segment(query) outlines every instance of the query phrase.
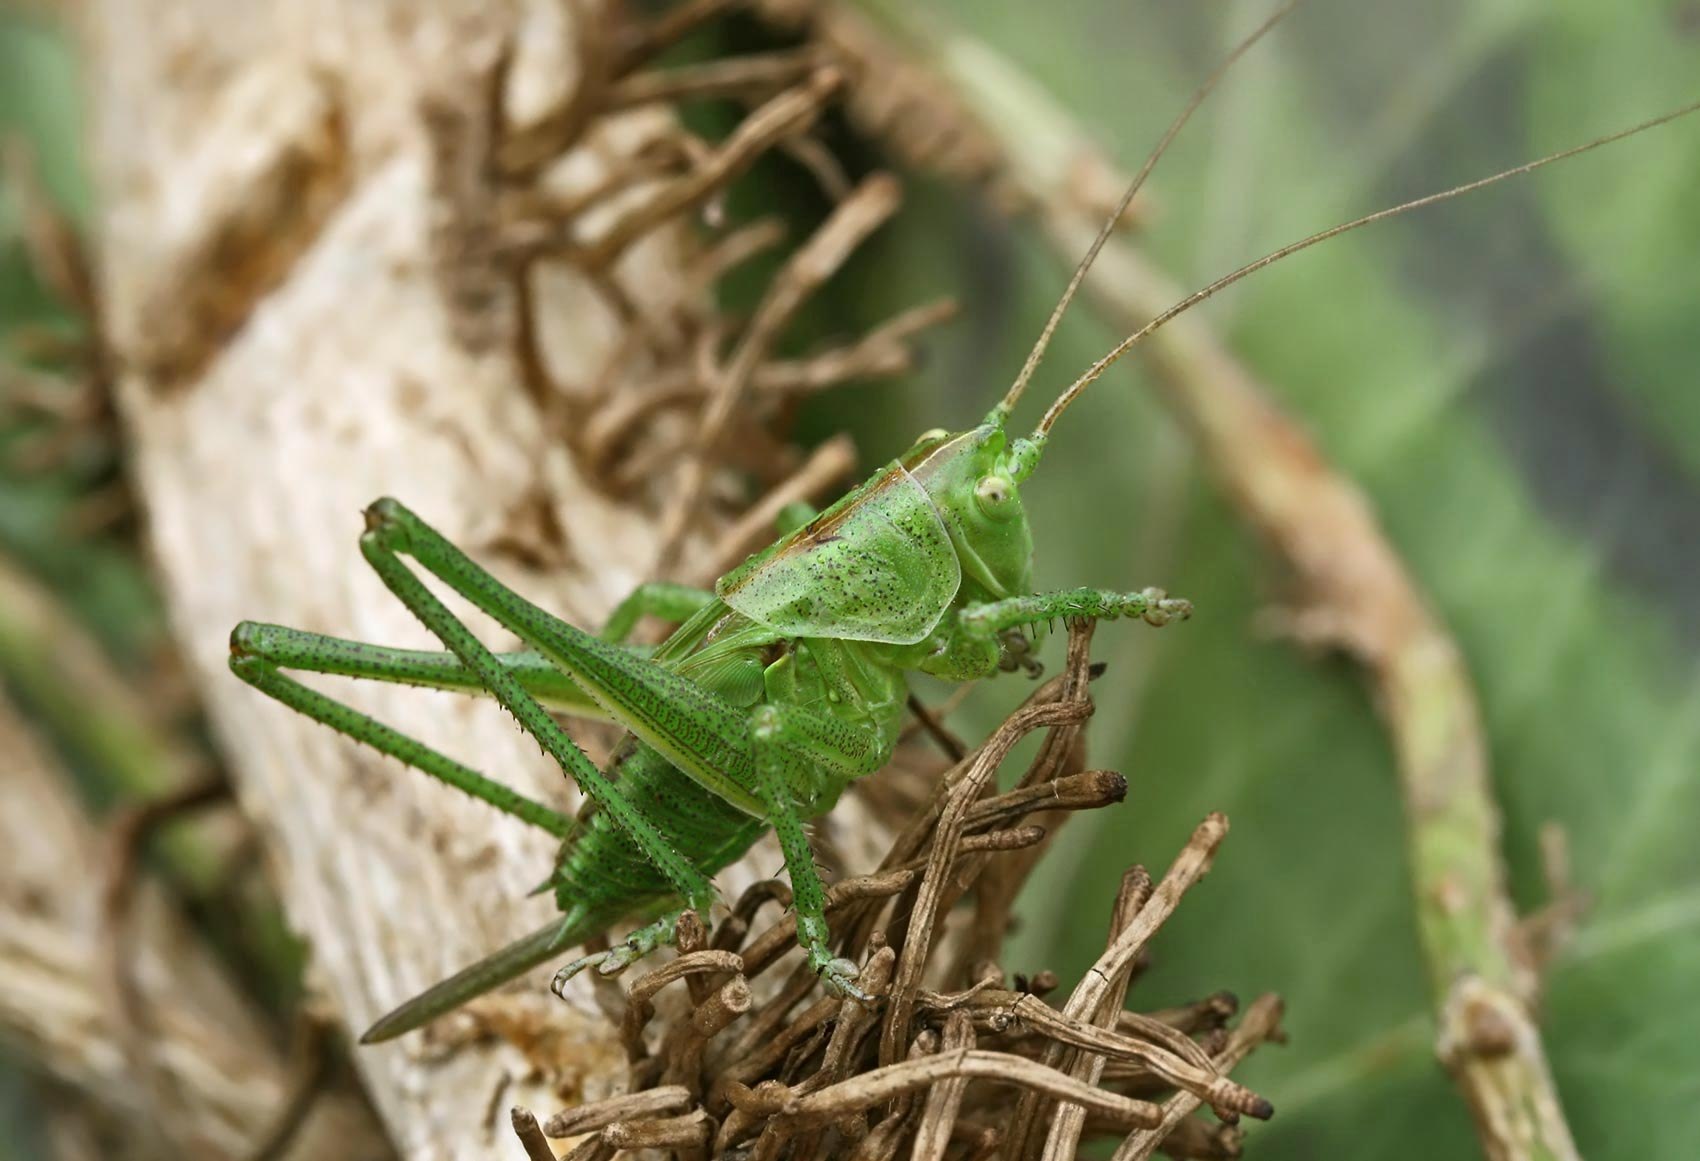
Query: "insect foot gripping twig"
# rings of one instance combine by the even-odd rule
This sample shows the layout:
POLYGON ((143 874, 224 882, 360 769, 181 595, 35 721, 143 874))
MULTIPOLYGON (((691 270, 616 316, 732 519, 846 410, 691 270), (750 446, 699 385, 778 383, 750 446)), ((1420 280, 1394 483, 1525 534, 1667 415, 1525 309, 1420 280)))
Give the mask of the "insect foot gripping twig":
POLYGON ((707 948, 689 916, 678 934, 683 955, 631 983, 618 1025, 629 1063, 625 1094, 562 1111, 539 1127, 528 1111, 515 1109, 514 1124, 529 1157, 544 1157, 545 1138, 578 1139, 574 1157, 608 1157, 621 1148, 662 1147, 681 1157, 985 1156, 1070 1158, 1084 1142, 1118 1139, 1118 1157, 1234 1155, 1242 1118, 1271 1116, 1270 1104, 1226 1075, 1254 1046, 1279 1037, 1280 1000, 1261 996, 1230 1031, 1239 1003, 1221 991, 1179 1008, 1139 1013, 1124 1010, 1125 991, 1150 942, 1211 864, 1229 828, 1221 814, 1205 818, 1159 882, 1138 866, 1125 875, 1105 951, 1058 1007, 1039 993, 1056 985, 1051 972, 1008 979, 998 960, 1014 890, 1069 812, 1119 803, 1128 786, 1118 774, 1084 769, 1079 734, 1091 711, 1090 625, 1076 625, 1063 673, 1041 687, 980 745, 948 767, 928 802, 903 804, 910 819, 874 872, 837 882, 827 900, 840 951, 863 964, 857 983, 867 1000, 822 995, 812 972, 796 956, 796 922, 781 884, 760 882, 737 902, 707 948), (1015 788, 998 794, 990 777, 1013 746, 1036 730, 1045 735, 1039 752, 1015 788), (947 932, 947 920, 964 897, 973 898, 964 932, 947 932), (995 872, 1014 863, 1020 871, 1005 881, 995 872))

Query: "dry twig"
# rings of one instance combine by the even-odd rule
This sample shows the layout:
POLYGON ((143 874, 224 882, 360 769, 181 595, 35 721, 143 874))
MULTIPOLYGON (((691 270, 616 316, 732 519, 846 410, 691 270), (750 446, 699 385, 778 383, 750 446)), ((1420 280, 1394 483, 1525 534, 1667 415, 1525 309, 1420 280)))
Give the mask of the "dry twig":
POLYGON ((810 240, 794 254, 774 280, 724 370, 720 373, 701 423, 694 450, 661 525, 662 548, 655 569, 660 575, 672 571, 701 493, 710 457, 724 435, 757 366, 766 360, 775 337, 809 296, 831 277, 860 243, 896 211, 900 196, 897 182, 885 174, 867 179, 850 198, 840 205, 810 240))
POLYGON ((1179 1010, 1142 1015, 1121 1012, 1121 988, 1140 951, 1203 873, 1227 829, 1219 815, 1206 819, 1159 886, 1138 870, 1130 874, 1108 949, 1060 1011, 1031 991, 1011 991, 993 963, 961 990, 940 993, 921 986, 926 970, 946 946, 945 922, 953 902, 983 882, 986 870, 1041 841, 1043 831, 1022 821, 1035 812, 1093 808, 1120 800, 1126 781, 1107 771, 1067 772, 1079 753, 1072 736, 1090 715, 1089 625, 1071 626, 1068 667, 948 773, 931 802, 895 841, 879 871, 837 883, 828 894, 828 911, 842 954, 867 957, 858 985, 873 998, 869 1003, 826 996, 800 1007, 819 985, 795 957, 795 917, 784 913, 753 935, 752 924, 768 902, 789 903, 783 885, 761 882, 738 901, 706 950, 697 932, 684 942, 693 949, 631 984, 620 1023, 629 1059, 628 1093, 553 1116, 542 1131, 555 1138, 588 1134, 573 1154, 593 1158, 641 1145, 705 1160, 748 1147, 751 1157, 887 1157, 911 1148, 920 1157, 941 1158, 967 1140, 1010 1156, 1037 1155, 1014 1130, 1006 1090, 1017 1090, 1029 1121, 1052 1104, 1077 1111, 1049 1155, 1072 1157, 1074 1138, 1144 1131, 1200 1148, 1217 1138, 1185 1119, 1202 1102, 1229 1116, 1269 1116, 1268 1102, 1224 1076, 1227 1067, 1273 1031, 1272 1016, 1260 1005, 1241 1036, 1225 1047, 1214 1044, 1230 1008, 1219 995, 1179 1010), (1014 745, 1037 729, 1048 737, 1020 785, 1004 794, 987 794, 991 776, 1014 745), (671 983, 704 980, 703 996, 682 1010, 667 1003, 671 983), (796 965, 778 985, 756 981, 786 963, 796 965))

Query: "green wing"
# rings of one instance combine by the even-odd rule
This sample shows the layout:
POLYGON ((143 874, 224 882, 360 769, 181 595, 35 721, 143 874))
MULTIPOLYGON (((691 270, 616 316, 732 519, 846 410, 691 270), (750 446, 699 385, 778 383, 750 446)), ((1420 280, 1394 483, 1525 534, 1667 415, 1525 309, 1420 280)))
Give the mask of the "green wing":
POLYGON ((884 473, 853 491, 811 522, 719 580, 715 592, 732 609, 785 635, 905 644, 921 642, 932 632, 960 589, 961 569, 948 532, 928 493, 901 465, 893 463, 884 473))

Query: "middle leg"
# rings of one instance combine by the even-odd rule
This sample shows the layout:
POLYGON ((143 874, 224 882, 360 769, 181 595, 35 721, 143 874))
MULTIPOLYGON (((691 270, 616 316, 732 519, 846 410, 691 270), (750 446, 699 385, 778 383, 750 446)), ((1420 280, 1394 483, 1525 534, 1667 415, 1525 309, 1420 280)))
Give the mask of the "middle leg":
POLYGON ((751 733, 757 794, 762 800, 781 847, 792 887, 798 941, 809 963, 831 992, 867 1000, 855 983, 859 965, 833 955, 825 912, 825 893, 802 822, 829 807, 847 781, 870 772, 884 761, 873 727, 859 727, 794 706, 769 704, 758 707, 751 715, 751 733))

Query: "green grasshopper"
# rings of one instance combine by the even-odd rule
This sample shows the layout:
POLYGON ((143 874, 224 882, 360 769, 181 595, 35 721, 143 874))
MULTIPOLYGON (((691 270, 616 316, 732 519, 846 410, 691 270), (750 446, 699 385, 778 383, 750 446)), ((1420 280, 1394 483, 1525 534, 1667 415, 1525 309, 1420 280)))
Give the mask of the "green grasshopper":
MULTIPOLYGON (((930 431, 874 477, 719 580, 711 593, 664 582, 641 585, 617 606, 599 635, 569 625, 512 592, 396 500, 380 499, 366 510, 360 551, 385 584, 442 642, 447 652, 398 650, 255 622, 240 623, 232 633, 230 668, 261 693, 560 838, 560 854, 549 880, 562 915, 383 1016, 361 1039, 374 1043, 408 1032, 626 920, 643 923, 616 948, 575 959, 555 974, 554 991, 587 967, 612 975, 670 940, 685 908, 706 916, 716 897, 710 877, 743 855, 769 827, 776 832, 792 884, 798 939, 810 967, 838 994, 857 996, 857 964, 835 957, 804 822, 831 809, 847 784, 884 766, 899 736, 912 671, 963 683, 1030 665, 1028 636, 1054 619, 1137 617, 1156 627, 1190 616, 1191 606, 1156 589, 1032 591, 1033 538, 1019 490, 1039 465, 1052 425, 1111 363, 1168 320, 1260 268, 1328 238, 1619 139, 1700 108, 1696 104, 1569 151, 1320 232, 1251 263, 1191 295, 1130 336, 1057 396, 1031 435, 1010 437, 1008 422, 1059 319, 1102 246, 1170 140, 1223 72, 1218 68, 1166 132, 1079 265, 1013 386, 981 424, 965 432, 930 431), (493 695, 580 788, 588 805, 572 819, 285 675, 287 669, 493 695), (520 638, 526 649, 493 654, 431 591, 403 558, 410 559, 520 638), (628 732, 603 769, 590 761, 549 711, 615 721, 628 732), (627 644, 646 613, 679 626, 653 651, 627 644)), ((1233 51, 1232 61, 1274 23, 1273 18, 1233 51)))
POLYGON ((742 855, 769 826, 778 834, 793 888, 799 940, 827 987, 855 996, 857 965, 831 954, 822 887, 802 824, 832 807, 848 782, 882 768, 893 752, 906 709, 906 674, 917 670, 958 682, 987 677, 1026 658, 1011 632, 1056 618, 1139 616, 1155 626, 1188 616, 1190 605, 1153 589, 1131 594, 1088 589, 1039 594, 1031 592, 1032 539, 1016 487, 1037 464, 1043 437, 1010 441, 997 414, 968 433, 924 435, 899 461, 719 581, 713 593, 658 582, 641 586, 617 607, 599 636, 568 625, 510 591, 397 501, 383 498, 367 508, 361 551, 387 586, 449 648, 447 653, 396 650, 248 621, 233 630, 231 666, 238 676, 282 703, 559 837, 563 847, 550 880, 563 916, 381 1018, 362 1038, 370 1043, 401 1034, 632 916, 657 916, 613 950, 577 959, 557 973, 555 988, 589 965, 611 974, 670 940, 682 906, 706 915, 716 896, 709 877, 742 855), (284 674, 284 668, 492 694, 580 786, 594 808, 571 820, 284 674), (500 655, 490 652, 423 584, 404 555, 521 638, 529 649, 500 655), (630 732, 603 771, 596 768, 547 711, 612 719, 630 732), (624 642, 644 613, 683 623, 653 654, 629 648, 624 642))

